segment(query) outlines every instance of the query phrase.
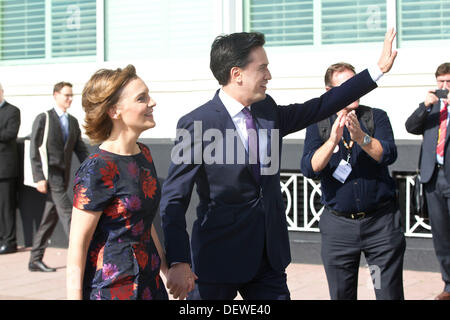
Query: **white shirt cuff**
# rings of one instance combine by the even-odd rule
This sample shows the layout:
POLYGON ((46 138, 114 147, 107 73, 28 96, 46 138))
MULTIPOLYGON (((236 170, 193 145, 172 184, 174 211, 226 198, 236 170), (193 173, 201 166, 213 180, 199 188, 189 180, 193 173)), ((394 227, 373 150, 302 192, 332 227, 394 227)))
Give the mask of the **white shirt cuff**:
POLYGON ((383 73, 378 66, 379 65, 374 65, 370 67, 369 66, 368 71, 373 81, 376 82, 383 76, 383 73))

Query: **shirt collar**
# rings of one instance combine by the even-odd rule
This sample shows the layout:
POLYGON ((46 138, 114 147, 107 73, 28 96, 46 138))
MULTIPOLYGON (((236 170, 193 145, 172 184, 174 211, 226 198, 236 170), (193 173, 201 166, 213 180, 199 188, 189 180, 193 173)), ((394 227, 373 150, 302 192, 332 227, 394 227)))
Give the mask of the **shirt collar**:
POLYGON ((59 118, 64 115, 67 115, 67 112, 63 112, 60 108, 56 107, 54 107, 54 109, 57 114, 59 118))
MULTIPOLYGON (((233 117, 240 113, 245 106, 244 106, 239 102, 233 98, 229 95, 221 88, 219 92, 219 97, 227 110, 231 117, 233 117)), ((250 106, 249 109, 250 111, 250 106)))
POLYGON ((6 100, 4 100, 0 102, 0 108, 3 107, 6 102, 6 100))

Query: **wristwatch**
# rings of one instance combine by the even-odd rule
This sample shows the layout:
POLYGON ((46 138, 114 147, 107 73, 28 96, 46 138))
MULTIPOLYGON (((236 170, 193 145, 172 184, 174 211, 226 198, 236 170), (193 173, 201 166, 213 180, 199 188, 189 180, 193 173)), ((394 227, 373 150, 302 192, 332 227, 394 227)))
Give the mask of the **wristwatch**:
POLYGON ((363 143, 362 141, 361 146, 365 146, 367 145, 371 142, 372 138, 367 134, 366 133, 363 139, 363 143))

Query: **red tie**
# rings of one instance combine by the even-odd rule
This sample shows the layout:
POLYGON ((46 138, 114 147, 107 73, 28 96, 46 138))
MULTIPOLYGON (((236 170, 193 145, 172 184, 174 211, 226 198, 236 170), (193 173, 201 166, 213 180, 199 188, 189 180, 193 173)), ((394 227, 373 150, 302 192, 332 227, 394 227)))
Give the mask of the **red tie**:
POLYGON ((444 152, 445 140, 447 128, 447 124, 448 108, 447 110, 448 102, 446 101, 444 102, 444 106, 440 111, 440 120, 439 135, 438 142, 436 150, 437 156, 438 154, 441 158, 442 157, 444 156, 444 152))

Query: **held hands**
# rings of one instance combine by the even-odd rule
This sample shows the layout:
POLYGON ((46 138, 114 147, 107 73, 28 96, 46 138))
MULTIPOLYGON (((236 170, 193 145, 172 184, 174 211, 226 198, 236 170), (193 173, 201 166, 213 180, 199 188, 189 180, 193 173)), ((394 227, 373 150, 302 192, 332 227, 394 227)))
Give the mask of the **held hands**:
POLYGON ((42 181, 38 181, 37 184, 36 189, 41 193, 46 194, 48 190, 47 187, 47 181, 45 180, 40 180, 42 181))
POLYGON ((396 50, 392 50, 392 45, 396 35, 394 28, 391 28, 386 32, 382 51, 380 58, 378 62, 378 65, 380 69, 383 73, 387 73, 391 69, 395 59, 397 55, 397 51, 396 50))
POLYGON ((176 299, 182 300, 186 298, 188 293, 194 289, 195 281, 199 278, 192 271, 188 263, 178 263, 169 268, 167 275, 167 287, 171 295, 176 299))
POLYGON ((363 143, 363 138, 364 140, 365 133, 361 128, 355 111, 353 109, 347 116, 346 126, 349 131, 351 139, 359 144, 363 143))

